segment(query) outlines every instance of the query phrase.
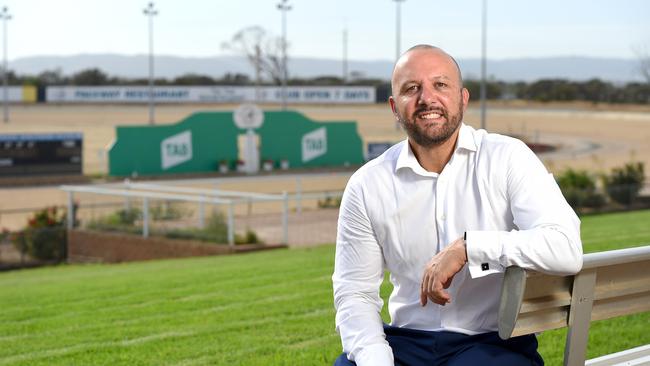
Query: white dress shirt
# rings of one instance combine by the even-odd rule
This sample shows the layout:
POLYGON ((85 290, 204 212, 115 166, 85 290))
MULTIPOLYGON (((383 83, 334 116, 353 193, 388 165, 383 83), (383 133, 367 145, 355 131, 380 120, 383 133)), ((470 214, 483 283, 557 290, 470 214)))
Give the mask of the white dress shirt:
POLYGON ((440 174, 429 172, 420 166, 406 140, 393 146, 382 155, 363 166, 349 179, 341 204, 338 225, 335 267, 333 281, 337 331, 341 336, 344 352, 360 366, 376 366, 393 365, 392 351, 385 339, 380 312, 383 305, 379 292, 385 269, 389 271, 393 288, 388 307, 393 326, 424 330, 443 330, 474 334, 497 330, 497 312, 503 274, 506 267, 514 265, 549 273, 567 274, 579 271, 582 265, 582 248, 579 232, 579 220, 562 195, 555 181, 532 151, 520 140, 471 128, 463 123, 452 157, 440 174), (436 253, 466 233, 468 264, 456 274, 448 291, 452 299, 451 303, 441 306, 429 301, 425 307, 420 305, 420 285, 425 265, 436 253))

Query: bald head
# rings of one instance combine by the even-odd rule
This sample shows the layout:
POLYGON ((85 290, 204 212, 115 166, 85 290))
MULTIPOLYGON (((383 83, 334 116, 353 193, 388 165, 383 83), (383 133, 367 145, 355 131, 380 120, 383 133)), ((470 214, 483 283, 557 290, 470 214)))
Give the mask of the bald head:
POLYGON ((393 95, 396 95, 396 88, 399 89, 399 84, 398 79, 403 73, 403 69, 408 68, 410 63, 415 62, 416 57, 418 59, 426 58, 425 60, 429 62, 446 62, 453 66, 455 75, 449 75, 449 77, 455 77, 458 82, 458 84, 462 89, 462 76, 460 68, 456 60, 450 55, 440 48, 426 44, 419 44, 410 48, 403 53, 396 62, 394 66, 391 81, 391 86, 393 95))

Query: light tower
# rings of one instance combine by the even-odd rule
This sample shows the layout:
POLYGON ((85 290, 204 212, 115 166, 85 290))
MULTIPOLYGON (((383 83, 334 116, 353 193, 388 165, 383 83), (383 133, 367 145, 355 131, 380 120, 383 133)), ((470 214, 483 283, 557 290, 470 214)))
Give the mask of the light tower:
POLYGON ((13 18, 9 13, 8 9, 5 5, 0 13, 0 18, 3 23, 3 64, 2 68, 3 88, 3 107, 4 123, 9 123, 9 112, 8 89, 8 72, 7 49, 8 38, 7 35, 7 21, 13 18))
POLYGON ((292 6, 288 4, 288 0, 281 0, 281 2, 277 4, 277 8, 281 11, 282 15, 282 92, 281 90, 282 98, 282 109, 285 110, 287 109, 287 79, 288 75, 287 64, 287 43, 286 20, 286 13, 292 9, 292 6))
POLYGON ((396 4, 396 50, 395 61, 397 61, 398 60, 401 53, 401 3, 405 1, 406 0, 393 0, 396 4))
POLYGON ((487 35, 487 0, 482 0, 482 47, 481 70, 480 99, 481 115, 481 128, 484 129, 486 128, 486 74, 487 64, 486 66, 487 43, 486 39, 487 35))
POLYGON ((344 26, 343 32, 342 35, 342 47, 342 82, 345 83, 347 82, 348 74, 348 33, 347 26, 344 26))
POLYGON ((158 11, 156 10, 153 2, 150 2, 143 12, 148 18, 149 32, 149 124, 155 124, 154 111, 154 64, 153 41, 153 17, 157 15, 158 11))

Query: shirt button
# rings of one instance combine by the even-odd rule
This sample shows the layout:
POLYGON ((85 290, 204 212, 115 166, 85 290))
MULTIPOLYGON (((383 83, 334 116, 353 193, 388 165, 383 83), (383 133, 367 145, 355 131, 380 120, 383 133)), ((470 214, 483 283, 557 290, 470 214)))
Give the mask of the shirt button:
POLYGON ((446 221, 446 215, 444 214, 442 214, 440 218, 440 219, 444 221, 445 219, 446 221))

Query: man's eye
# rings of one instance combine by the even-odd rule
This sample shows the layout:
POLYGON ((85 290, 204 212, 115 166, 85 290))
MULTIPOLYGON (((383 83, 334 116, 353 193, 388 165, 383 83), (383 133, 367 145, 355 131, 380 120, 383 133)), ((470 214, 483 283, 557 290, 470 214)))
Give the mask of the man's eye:
POLYGON ((436 87, 443 88, 441 87, 446 87, 447 85, 446 83, 442 82, 437 82, 436 85, 436 87))
POLYGON ((419 87, 417 85, 414 85, 407 87, 406 91, 409 92, 413 92, 417 91, 419 87))

